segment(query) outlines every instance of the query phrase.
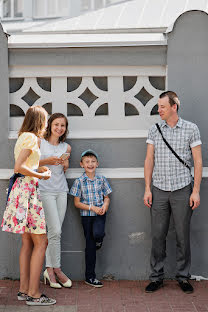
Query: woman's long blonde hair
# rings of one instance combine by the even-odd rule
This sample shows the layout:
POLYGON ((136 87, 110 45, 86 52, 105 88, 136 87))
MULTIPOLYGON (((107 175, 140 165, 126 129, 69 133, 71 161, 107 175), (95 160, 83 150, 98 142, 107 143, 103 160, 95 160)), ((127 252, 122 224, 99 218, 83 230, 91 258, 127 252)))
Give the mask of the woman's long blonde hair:
POLYGON ((19 136, 24 132, 31 132, 35 134, 37 136, 41 138, 45 129, 47 116, 47 112, 43 107, 39 106, 33 106, 35 107, 30 107, 27 111, 23 122, 21 127, 18 133, 18 137, 19 136))

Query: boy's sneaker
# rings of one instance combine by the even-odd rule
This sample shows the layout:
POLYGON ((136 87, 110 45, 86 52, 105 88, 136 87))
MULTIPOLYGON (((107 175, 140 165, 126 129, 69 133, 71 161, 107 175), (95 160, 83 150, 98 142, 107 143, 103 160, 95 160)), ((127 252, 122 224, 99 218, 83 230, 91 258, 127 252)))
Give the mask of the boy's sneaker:
POLYGON ((95 278, 91 278, 89 279, 88 279, 84 282, 87 284, 91 286, 99 288, 104 286, 103 285, 100 281, 95 278))
POLYGON ((102 242, 96 242, 96 250, 99 250, 102 246, 102 242))

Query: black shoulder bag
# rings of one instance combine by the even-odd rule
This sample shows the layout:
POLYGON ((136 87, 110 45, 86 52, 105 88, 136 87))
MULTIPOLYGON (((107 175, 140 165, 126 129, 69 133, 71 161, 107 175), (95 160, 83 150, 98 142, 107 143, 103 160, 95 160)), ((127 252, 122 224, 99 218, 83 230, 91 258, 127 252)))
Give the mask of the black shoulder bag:
POLYGON ((186 167, 191 171, 191 167, 183 160, 180 158, 180 157, 173 149, 164 137, 162 132, 160 128, 158 123, 156 123, 156 126, 161 135, 163 140, 167 146, 177 159, 186 167))

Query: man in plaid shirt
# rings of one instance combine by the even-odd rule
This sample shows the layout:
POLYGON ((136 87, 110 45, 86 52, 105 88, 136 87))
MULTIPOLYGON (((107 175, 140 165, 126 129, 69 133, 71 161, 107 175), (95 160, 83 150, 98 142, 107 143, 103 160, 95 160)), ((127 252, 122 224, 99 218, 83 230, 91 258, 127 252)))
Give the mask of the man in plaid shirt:
POLYGON ((85 263, 86 267, 85 276, 86 278, 85 283, 94 287, 102 287, 103 285, 100 281, 96 279, 95 269, 96 259, 96 250, 100 249, 105 235, 105 229, 106 213, 109 206, 110 200, 108 195, 112 192, 112 190, 106 178, 103 176, 96 174, 96 169, 98 166, 98 155, 92 150, 87 150, 82 153, 81 158, 80 166, 85 169, 84 174, 79 178, 75 180, 69 194, 74 195, 74 203, 75 207, 79 208, 82 220, 82 224, 86 241, 85 258, 85 263))
POLYGON ((173 218, 176 235, 176 253, 177 269, 176 278, 181 288, 185 293, 189 293, 193 292, 193 287, 188 281, 190 276, 189 272, 191 260, 190 245, 190 222, 193 210, 199 206, 200 202, 200 197, 199 193, 202 174, 202 163, 200 134, 197 126, 191 122, 181 119, 178 115, 178 111, 180 104, 178 97, 175 92, 167 91, 161 94, 158 101, 158 111, 162 120, 159 124, 159 126, 165 139, 182 160, 190 167, 191 165, 191 158, 193 155, 194 167, 194 184, 193 189, 191 183, 191 173, 188 167, 181 163, 171 151, 163 140, 163 139, 155 124, 150 130, 147 141, 147 151, 144 168, 145 182, 144 204, 151 209, 152 239, 152 246, 150 263, 151 267, 150 282, 144 291, 149 292, 153 292, 163 286, 164 270, 164 262, 166 255, 166 238, 168 231, 171 213, 173 218))

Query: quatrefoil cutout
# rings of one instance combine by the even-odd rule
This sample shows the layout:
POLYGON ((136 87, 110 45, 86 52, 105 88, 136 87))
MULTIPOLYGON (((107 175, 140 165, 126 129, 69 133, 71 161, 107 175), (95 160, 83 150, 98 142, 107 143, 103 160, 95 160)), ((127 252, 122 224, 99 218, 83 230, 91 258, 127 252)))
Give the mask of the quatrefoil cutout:
POLYGON ((29 106, 31 106, 41 97, 35 93, 31 87, 28 91, 22 98, 29 106))
POLYGON ((86 88, 84 92, 78 97, 85 102, 88 106, 89 108, 90 106, 98 97, 93 94, 89 89, 90 88, 86 88))

